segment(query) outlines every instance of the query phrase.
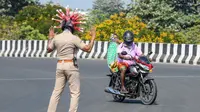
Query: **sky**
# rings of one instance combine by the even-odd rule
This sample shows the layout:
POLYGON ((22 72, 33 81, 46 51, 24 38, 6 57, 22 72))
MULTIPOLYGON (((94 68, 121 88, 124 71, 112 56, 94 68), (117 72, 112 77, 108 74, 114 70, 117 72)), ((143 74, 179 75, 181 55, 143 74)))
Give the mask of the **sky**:
POLYGON ((55 3, 58 3, 62 6, 66 7, 68 5, 71 7, 69 8, 75 9, 76 8, 86 10, 90 8, 91 10, 92 6, 94 0, 38 0, 42 3, 45 3, 51 1, 55 3))
MULTIPOLYGON (((39 0, 42 4, 47 2, 51 1, 55 3, 59 3, 60 5, 66 7, 68 5, 71 7, 69 8, 75 9, 76 8, 85 10, 90 9, 92 8, 93 2, 94 1, 96 0, 39 0)), ((129 0, 122 0, 125 1, 127 3, 131 1, 129 0)))

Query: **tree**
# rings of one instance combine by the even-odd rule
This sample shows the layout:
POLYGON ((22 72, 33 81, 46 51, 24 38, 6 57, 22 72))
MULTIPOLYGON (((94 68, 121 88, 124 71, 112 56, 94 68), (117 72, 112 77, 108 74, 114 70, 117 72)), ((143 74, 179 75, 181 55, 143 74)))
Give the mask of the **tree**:
MULTIPOLYGON (((142 22, 142 20, 136 16, 132 17, 129 17, 125 18, 124 16, 125 14, 123 13, 119 13, 121 14, 117 14, 111 15, 110 19, 108 19, 97 25, 96 26, 97 30, 96 34, 97 38, 96 40, 103 41, 108 41, 112 33, 116 33, 121 41, 123 33, 127 30, 133 31, 135 35, 135 42, 168 42, 177 43, 176 39, 173 34, 171 34, 167 32, 162 32, 160 33, 162 34, 158 35, 153 31, 148 29, 146 24, 142 22)), ((87 32, 82 36, 84 40, 88 40, 91 38, 89 32, 87 32)))
POLYGON ((12 17, 6 16, 2 16, 4 17, 0 17, 0 39, 3 40, 16 40, 21 39, 25 40, 23 39, 33 40, 31 39, 38 40, 42 40, 47 39, 47 36, 43 35, 44 34, 39 33, 39 30, 33 28, 29 25, 26 24, 26 22, 21 23, 17 23, 12 17))
POLYGON ((48 31, 51 25, 52 26, 57 26, 58 24, 57 22, 53 21, 52 22, 52 18, 56 18, 56 14, 57 14, 56 10, 59 9, 63 9, 61 10, 65 11, 64 7, 55 5, 47 4, 45 6, 31 5, 25 7, 21 10, 20 10, 18 15, 17 13, 15 20, 20 23, 26 22, 29 25, 35 29, 37 29, 39 30, 41 34, 48 35, 48 31))
POLYGON ((93 8, 94 10, 98 10, 104 13, 107 13, 108 15, 108 17, 113 14, 121 12, 124 10, 124 5, 125 3, 121 0, 95 0, 93 3, 93 8))
POLYGON ((110 16, 116 13, 119 14, 119 13, 124 11, 124 7, 125 3, 121 0, 95 0, 93 3, 93 8, 90 10, 88 10, 89 14, 88 12, 88 19, 87 23, 90 25, 98 24, 102 22, 107 19, 109 19, 110 16))
POLYGON ((145 22, 149 27, 149 28, 157 30, 164 29, 162 28, 178 29, 179 27, 176 23, 176 19, 178 18, 179 14, 180 13, 174 12, 174 8, 172 7, 164 1, 162 0, 141 0, 143 1, 136 0, 136 4, 133 4, 133 9, 130 13, 129 16, 137 15, 138 17, 142 18, 143 22, 145 22))
POLYGON ((47 38, 48 37, 40 33, 38 29, 35 29, 29 25, 28 25, 25 23, 24 23, 18 28, 20 29, 19 32, 19 39, 28 40, 46 40, 47 38))
POLYGON ((10 40, 14 39, 14 40, 19 38, 19 33, 20 35, 19 31, 19 28, 17 23, 13 21, 15 20, 11 17, 7 16, 1 16, 0 19, 0 39, 3 40, 12 39, 10 40))
POLYGON ((25 6, 36 4, 39 5, 39 4, 38 0, 1 0, 0 9, 1 9, 0 11, 0 15, 2 16, 4 15, 9 16, 13 16, 18 13, 19 9, 20 10, 25 6))
POLYGON ((161 30, 166 29, 170 29, 175 31, 179 31, 186 28, 191 27, 194 25, 199 24, 198 19, 200 16, 199 14, 190 14, 186 15, 184 11, 177 11, 177 9, 171 4, 170 0, 145 0, 139 1, 141 0, 136 0, 136 4, 132 4, 133 9, 130 13, 129 16, 136 15, 141 18, 143 19, 143 20, 149 27, 150 28, 154 29, 159 32, 161 30))
POLYGON ((174 6, 174 11, 180 11, 187 15, 190 14, 198 14, 199 13, 198 8, 198 7, 200 4, 199 5, 199 0, 166 0, 166 1, 169 5, 170 3, 173 8, 174 6))
POLYGON ((190 28, 186 28, 188 29, 182 30, 180 33, 179 31, 176 35, 178 39, 179 38, 181 37, 182 41, 184 38, 185 42, 183 43, 190 44, 200 44, 200 25, 197 25, 190 28))

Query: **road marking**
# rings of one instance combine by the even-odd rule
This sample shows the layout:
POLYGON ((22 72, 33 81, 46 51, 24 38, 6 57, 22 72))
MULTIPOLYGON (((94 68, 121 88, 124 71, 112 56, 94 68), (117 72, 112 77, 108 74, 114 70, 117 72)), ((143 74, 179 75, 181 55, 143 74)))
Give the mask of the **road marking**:
POLYGON ((200 78, 200 76, 153 76, 151 77, 160 78, 200 78))
MULTIPOLYGON (((55 80, 55 78, 1 78, 0 81, 29 81, 27 80, 31 81, 32 79, 32 81, 39 80, 55 80)), ((154 78, 200 78, 200 76, 151 76, 154 78)), ((81 79, 109 79, 109 77, 81 77, 81 79)))
POLYGON ((56 78, 9 78, 11 79, 8 78, 6 79, 0 79, 0 81, 27 81, 30 80, 28 81, 33 80, 54 80, 56 78))

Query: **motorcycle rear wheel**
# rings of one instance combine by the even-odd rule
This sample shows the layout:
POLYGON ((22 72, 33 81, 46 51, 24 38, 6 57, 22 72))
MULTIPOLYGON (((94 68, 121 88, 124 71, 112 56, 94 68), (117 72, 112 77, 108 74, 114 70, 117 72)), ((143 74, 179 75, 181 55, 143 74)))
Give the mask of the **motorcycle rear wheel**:
POLYGON ((146 88, 147 92, 148 93, 145 93, 144 89, 141 85, 140 90, 140 98, 143 104, 148 105, 150 105, 154 103, 157 97, 157 86, 154 80, 149 80, 144 83, 144 84, 146 88), (152 96, 149 100, 149 97, 152 92, 152 95, 150 96, 152 96))

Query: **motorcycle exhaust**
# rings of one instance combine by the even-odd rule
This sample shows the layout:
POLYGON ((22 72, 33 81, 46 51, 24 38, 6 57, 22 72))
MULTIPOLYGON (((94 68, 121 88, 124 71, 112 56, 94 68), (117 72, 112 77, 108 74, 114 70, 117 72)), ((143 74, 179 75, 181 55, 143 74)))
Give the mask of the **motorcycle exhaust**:
POLYGON ((112 89, 111 87, 106 87, 105 90, 105 92, 118 95, 124 96, 124 95, 120 93, 120 91, 112 89))

